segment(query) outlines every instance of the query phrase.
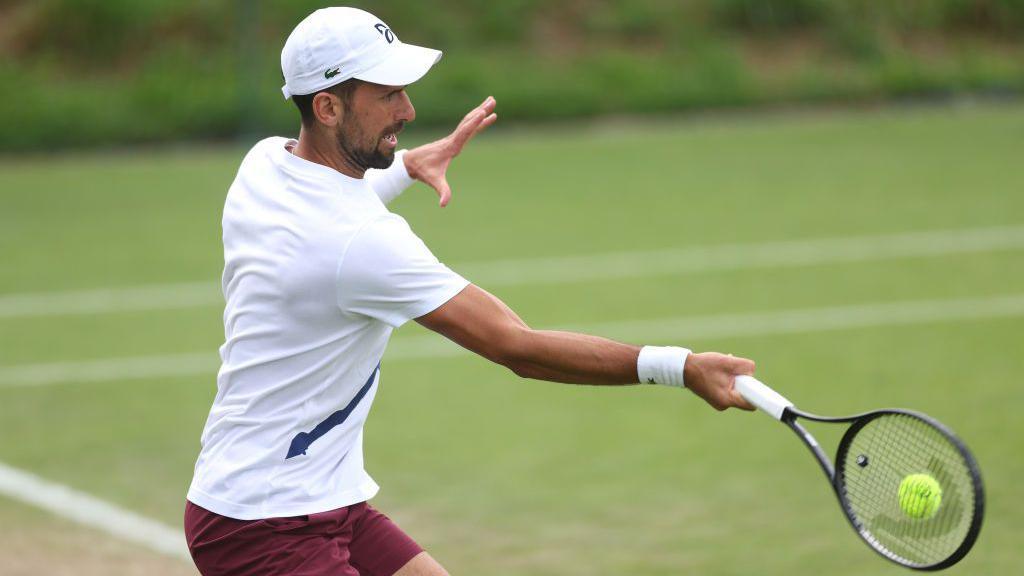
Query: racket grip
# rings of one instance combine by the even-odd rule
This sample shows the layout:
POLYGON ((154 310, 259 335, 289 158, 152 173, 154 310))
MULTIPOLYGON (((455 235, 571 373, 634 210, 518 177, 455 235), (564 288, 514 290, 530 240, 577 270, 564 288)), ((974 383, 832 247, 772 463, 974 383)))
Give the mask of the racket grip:
POLYGON ((735 377, 734 387, 748 402, 776 419, 781 420, 785 410, 793 406, 793 403, 769 387, 752 376, 742 375, 735 377))

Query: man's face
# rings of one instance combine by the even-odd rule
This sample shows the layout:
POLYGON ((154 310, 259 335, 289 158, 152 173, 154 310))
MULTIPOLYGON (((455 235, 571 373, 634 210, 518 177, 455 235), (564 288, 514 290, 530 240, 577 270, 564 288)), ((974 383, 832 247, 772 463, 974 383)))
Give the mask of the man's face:
POLYGON ((343 101, 344 111, 343 121, 336 128, 335 135, 341 152, 359 168, 364 170, 372 168, 381 169, 389 167, 393 162, 399 134, 406 123, 415 119, 415 111, 403 86, 387 86, 362 82, 353 91, 347 102, 343 101))

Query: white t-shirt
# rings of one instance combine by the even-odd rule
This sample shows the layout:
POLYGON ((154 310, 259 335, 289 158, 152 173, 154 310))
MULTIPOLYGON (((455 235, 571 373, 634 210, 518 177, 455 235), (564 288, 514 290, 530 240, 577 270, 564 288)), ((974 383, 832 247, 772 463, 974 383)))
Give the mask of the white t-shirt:
POLYGON ((187 497, 191 502, 222 515, 242 520, 316 513, 365 501, 375 495, 379 488, 363 468, 362 430, 380 380, 380 361, 393 329, 440 306, 465 288, 468 282, 439 262, 401 217, 388 211, 384 204, 411 183, 400 154, 389 170, 370 170, 361 181, 291 154, 288 139, 274 137, 259 142, 244 159, 227 196, 223 215, 225 326, 216 396, 202 436, 202 447, 187 497))

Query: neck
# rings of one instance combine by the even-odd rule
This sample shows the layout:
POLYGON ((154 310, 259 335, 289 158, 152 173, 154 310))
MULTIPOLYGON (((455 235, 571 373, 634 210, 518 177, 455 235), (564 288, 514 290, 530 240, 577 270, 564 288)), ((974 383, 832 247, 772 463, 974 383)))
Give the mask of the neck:
POLYGON ((327 135, 321 131, 311 130, 302 127, 299 134, 298 143, 291 152, 297 156, 305 160, 326 166, 353 178, 362 179, 366 170, 361 167, 350 157, 327 135))

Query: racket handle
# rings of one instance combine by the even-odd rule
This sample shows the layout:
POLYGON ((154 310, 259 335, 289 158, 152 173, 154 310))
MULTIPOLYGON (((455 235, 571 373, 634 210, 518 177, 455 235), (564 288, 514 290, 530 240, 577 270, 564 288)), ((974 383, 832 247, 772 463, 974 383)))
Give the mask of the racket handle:
POLYGON ((792 407, 793 403, 769 387, 752 376, 740 375, 735 378, 734 383, 735 388, 748 402, 776 419, 781 420, 786 408, 792 407))

